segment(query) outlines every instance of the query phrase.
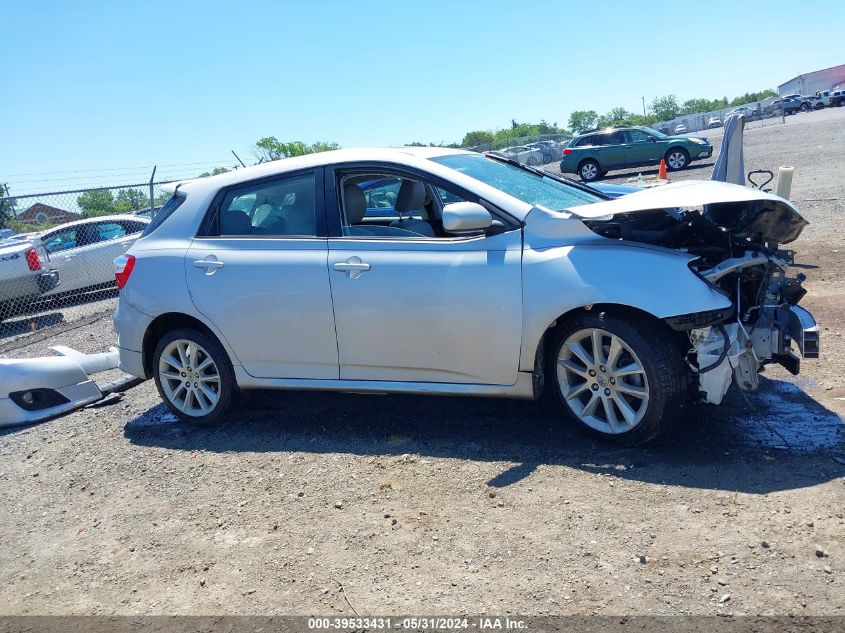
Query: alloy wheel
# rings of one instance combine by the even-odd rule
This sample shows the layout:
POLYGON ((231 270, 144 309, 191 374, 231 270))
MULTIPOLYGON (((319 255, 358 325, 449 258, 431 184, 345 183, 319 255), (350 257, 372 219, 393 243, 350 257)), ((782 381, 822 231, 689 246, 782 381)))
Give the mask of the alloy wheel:
POLYGON ((158 372, 162 389, 171 404, 188 416, 198 417, 205 416, 215 409, 220 399, 221 381, 219 370, 211 355, 201 346, 192 340, 178 339, 168 344, 162 352, 159 359, 158 372))
POLYGON ((674 170, 680 170, 685 166, 686 162, 686 157, 681 151, 677 151, 669 154, 667 162, 670 168, 674 170))
POLYGON ((630 431, 641 422, 647 411, 649 402, 649 386, 644 366, 632 348, 620 336, 599 328, 588 328, 574 331, 561 345, 556 364, 558 385, 566 405, 576 417, 592 429, 605 434, 618 434, 630 431))
POLYGON ((583 179, 588 181, 593 180, 597 177, 598 172, 598 168, 594 163, 590 162, 582 166, 581 171, 581 176, 583 179))

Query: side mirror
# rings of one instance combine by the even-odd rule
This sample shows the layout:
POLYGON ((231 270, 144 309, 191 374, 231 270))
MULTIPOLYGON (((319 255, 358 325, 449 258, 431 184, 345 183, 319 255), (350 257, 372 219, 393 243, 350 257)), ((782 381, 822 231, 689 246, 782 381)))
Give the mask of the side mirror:
POLYGON ((492 217, 488 210, 479 204, 471 202, 458 202, 448 204, 443 207, 442 217, 443 227, 446 232, 453 233, 462 233, 488 229, 492 224, 492 217))
POLYGON ((648 138, 648 142, 653 143, 655 143, 657 140, 657 138, 653 136, 649 136, 648 138))

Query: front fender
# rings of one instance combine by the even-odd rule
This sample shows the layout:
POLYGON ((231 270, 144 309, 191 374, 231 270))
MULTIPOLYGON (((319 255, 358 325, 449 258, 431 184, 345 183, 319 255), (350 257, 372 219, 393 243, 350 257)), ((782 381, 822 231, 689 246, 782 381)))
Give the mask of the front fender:
POLYGON ((609 241, 604 243, 589 243, 538 249, 525 248, 523 259, 523 293, 524 315, 523 344, 520 361, 520 371, 533 371, 536 349, 542 336, 552 322, 572 310, 595 304, 615 304, 635 308, 661 319, 681 315, 712 310, 726 310, 733 304, 729 298, 689 270, 688 263, 695 258, 685 253, 658 249, 644 245, 609 241))

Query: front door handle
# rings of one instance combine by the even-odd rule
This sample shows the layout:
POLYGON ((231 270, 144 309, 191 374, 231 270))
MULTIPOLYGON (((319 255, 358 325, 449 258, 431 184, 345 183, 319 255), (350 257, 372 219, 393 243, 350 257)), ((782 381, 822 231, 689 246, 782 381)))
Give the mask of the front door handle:
POLYGON ((354 256, 349 258, 344 262, 338 262, 334 263, 333 267, 335 271, 343 272, 347 272, 350 278, 354 279, 360 276, 364 272, 369 271, 371 268, 370 264, 362 262, 361 258, 354 256))
POLYGON ((217 260, 215 256, 211 255, 204 259, 198 260, 194 260, 193 265, 196 268, 205 269, 205 274, 210 276, 214 274, 214 272, 224 266, 224 262, 217 260))

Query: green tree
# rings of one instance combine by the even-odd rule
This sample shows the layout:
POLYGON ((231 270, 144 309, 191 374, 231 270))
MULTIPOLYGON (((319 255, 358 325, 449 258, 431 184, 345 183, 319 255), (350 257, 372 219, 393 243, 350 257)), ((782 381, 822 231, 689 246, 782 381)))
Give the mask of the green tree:
POLYGON ((468 132, 464 136, 461 145, 464 147, 472 147, 494 143, 494 136, 492 132, 488 131, 477 130, 468 132))
POLYGON ((599 117, 597 121, 597 127, 601 128, 608 127, 626 125, 631 125, 633 120, 638 116, 622 107, 615 107, 607 113, 599 117))
POLYGON ((110 190, 92 190, 83 193, 77 199, 77 203, 82 212, 83 217, 90 217, 113 214, 118 212, 116 206, 115 198, 110 190))
POLYGON ((150 204, 149 193, 139 189, 124 189, 119 191, 114 201, 115 210, 119 213, 128 213, 136 210, 149 208, 150 204))
POLYGON ((568 123, 569 127, 576 133, 580 133, 586 131, 586 130, 595 128, 599 116, 595 110, 578 110, 571 113, 568 123))
POLYGON ((684 102, 681 108, 681 114, 687 115, 707 112, 718 109, 722 107, 719 101, 715 101, 703 98, 695 98, 684 102))
POLYGON ((736 97, 730 102, 730 106, 737 106, 760 101, 769 97, 778 96, 776 91, 768 89, 763 91, 747 93, 736 97))
POLYGON ((261 162, 268 161, 314 153, 339 149, 338 143, 319 142, 309 145, 301 141, 293 141, 285 142, 279 141, 275 136, 269 136, 259 139, 255 146, 255 153, 261 162))
POLYGON ((218 166, 214 168, 209 172, 205 172, 201 173, 198 177, 202 178, 203 177, 213 176, 229 172, 231 170, 226 167, 222 166, 218 166))
POLYGON ((651 109, 655 117, 660 121, 666 121, 675 118, 681 114, 681 108, 674 94, 656 98, 652 102, 651 109))
POLYGON ((308 146, 308 153, 317 153, 336 150, 340 148, 339 144, 332 142, 322 142, 318 141, 308 146))
POLYGON ((6 186, 0 183, 0 229, 9 228, 9 224, 13 221, 16 216, 14 203, 8 199, 5 187, 6 186))

